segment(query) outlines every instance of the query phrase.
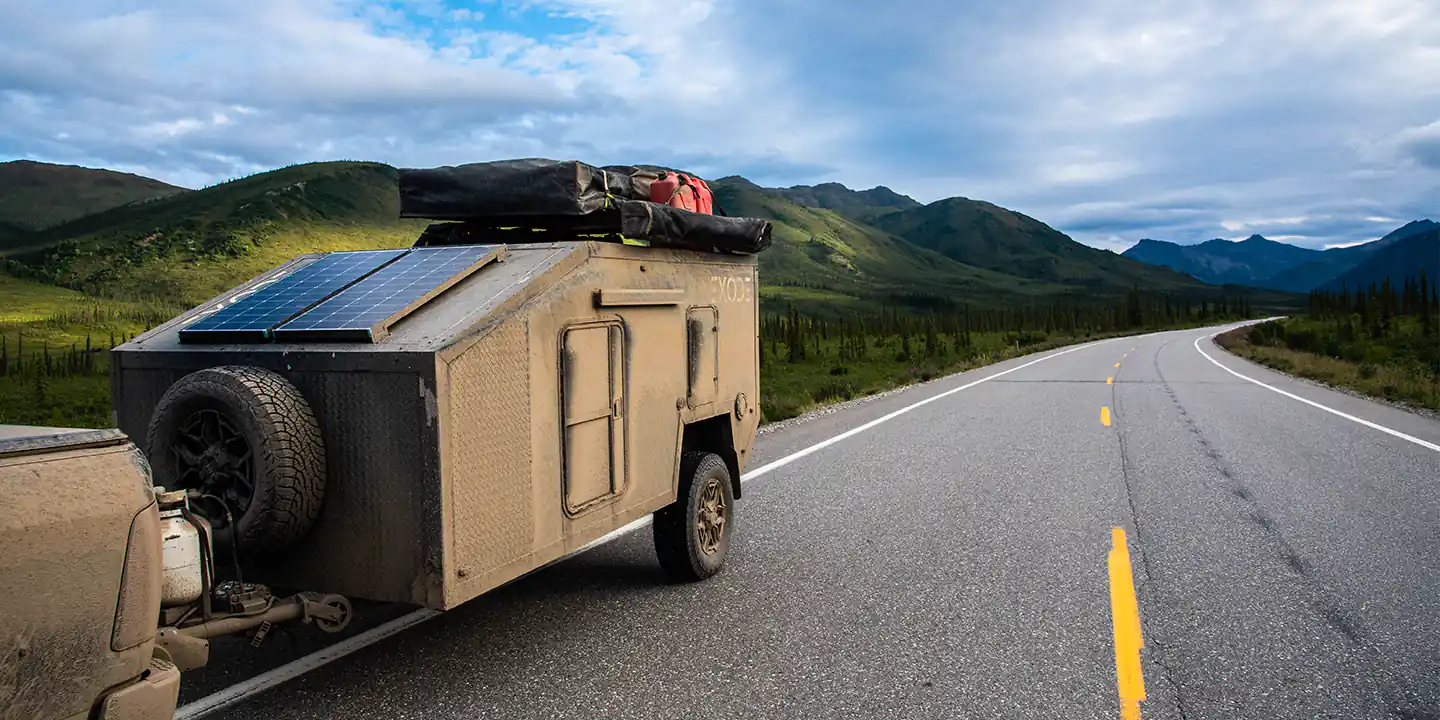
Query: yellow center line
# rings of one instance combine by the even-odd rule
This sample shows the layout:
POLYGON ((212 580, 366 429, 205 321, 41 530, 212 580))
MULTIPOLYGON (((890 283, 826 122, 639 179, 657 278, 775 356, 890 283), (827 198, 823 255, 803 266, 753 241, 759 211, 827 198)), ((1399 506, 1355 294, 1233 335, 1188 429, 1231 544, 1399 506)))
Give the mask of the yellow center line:
POLYGON ((1119 368, 1120 367, 1120 363, 1118 361, 1114 366, 1115 368, 1119 368))
POLYGON ((1135 597, 1133 575, 1125 532, 1121 527, 1112 527, 1112 548, 1108 556, 1108 564, 1117 678, 1122 720, 1140 720, 1139 702, 1146 699, 1139 651, 1143 644, 1137 601, 1135 597))
POLYGON ((1128 353, 1126 353, 1122 355, 1122 359, 1128 357, 1128 353))
POLYGON ((1104 426, 1111 426, 1111 415, 1108 406, 1102 406, 1100 416, 1101 421, 1104 426))
POLYGON ((1113 384, 1114 379, 1112 375, 1111 377, 1107 377, 1107 385, 1109 385, 1113 384))

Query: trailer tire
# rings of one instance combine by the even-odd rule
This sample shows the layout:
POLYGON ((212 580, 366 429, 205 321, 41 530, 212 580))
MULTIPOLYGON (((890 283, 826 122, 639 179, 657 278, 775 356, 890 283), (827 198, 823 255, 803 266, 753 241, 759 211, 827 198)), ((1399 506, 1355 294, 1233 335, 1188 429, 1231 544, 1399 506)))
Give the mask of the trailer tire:
POLYGON ((214 541, 217 548, 234 549, 246 555, 284 550, 304 536, 318 517, 324 497, 326 474, 325 452, 318 422, 308 402, 291 382, 274 371, 249 366, 221 366, 197 371, 181 378, 166 390, 151 416, 146 442, 156 484, 172 489, 197 489, 222 499, 232 516, 228 523, 219 503, 203 499, 194 509, 215 524, 214 541))
POLYGON ((720 571, 726 558, 734 526, 735 506, 729 470, 721 456, 708 452, 688 452, 682 455, 677 500, 654 514, 653 523, 654 544, 661 566, 675 582, 692 582, 709 578, 720 571))

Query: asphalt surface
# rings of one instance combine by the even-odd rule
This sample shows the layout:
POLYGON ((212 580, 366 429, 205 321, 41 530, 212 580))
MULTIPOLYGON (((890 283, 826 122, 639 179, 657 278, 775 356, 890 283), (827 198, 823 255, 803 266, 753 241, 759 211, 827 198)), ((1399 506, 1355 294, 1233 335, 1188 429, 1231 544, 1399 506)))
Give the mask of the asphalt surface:
MULTIPOLYGON (((707 583, 666 585, 646 528, 492 593, 211 716, 279 720, 292 718, 1114 718, 1119 716, 1107 559, 1113 526, 1126 529, 1133 561, 1144 647, 1144 718, 1440 718, 1440 453, 1293 400, 1224 372, 1193 345, 1214 330, 1178 332, 1099 342, 1014 371, 913 410, 745 483, 727 569, 707 583)), ((1026 357, 909 389, 761 435, 751 469, 927 398, 1040 358, 1026 357)), ((1440 444, 1440 422, 1280 376, 1200 341, 1198 347, 1234 371, 1335 409, 1440 444)), ((187 698, 207 693, 219 675, 187 677, 187 698)))

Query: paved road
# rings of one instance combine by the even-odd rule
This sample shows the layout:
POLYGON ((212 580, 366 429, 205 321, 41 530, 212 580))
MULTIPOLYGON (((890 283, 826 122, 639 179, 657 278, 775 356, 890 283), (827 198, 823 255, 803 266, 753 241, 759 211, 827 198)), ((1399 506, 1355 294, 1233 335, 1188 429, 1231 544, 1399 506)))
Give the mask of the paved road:
POLYGON ((1204 339, 1211 331, 1186 331, 1096 343, 1033 363, 1033 356, 927 384, 762 435, 753 469, 928 397, 1018 368, 910 411, 747 482, 729 566, 712 581, 686 587, 664 584, 645 529, 561 564, 218 713, 234 718, 534 718, 657 717, 1116 718, 1119 714, 1106 556, 1115 526, 1128 532, 1142 626, 1145 718, 1440 718, 1440 453, 1236 378, 1200 353, 1258 381, 1431 443, 1440 444, 1440 422, 1287 379, 1226 354, 1204 339))

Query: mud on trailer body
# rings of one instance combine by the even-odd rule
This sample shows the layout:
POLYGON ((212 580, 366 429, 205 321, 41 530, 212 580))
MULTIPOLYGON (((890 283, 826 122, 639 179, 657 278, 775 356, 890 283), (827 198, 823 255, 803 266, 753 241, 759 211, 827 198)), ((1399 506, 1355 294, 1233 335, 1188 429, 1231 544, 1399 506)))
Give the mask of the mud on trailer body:
POLYGON ((447 609, 529 572, 653 512, 660 561, 676 578, 699 579, 718 571, 730 539, 740 478, 758 426, 757 266, 755 256, 640 247, 591 240, 499 246, 465 276, 389 318, 369 342, 342 333, 274 334, 266 341, 185 342, 180 332, 217 308, 239 302, 321 256, 302 256, 117 348, 112 356, 112 397, 120 429, 145 441, 158 486, 204 490, 218 501, 195 506, 212 521, 216 538, 236 549, 247 582, 447 609))

